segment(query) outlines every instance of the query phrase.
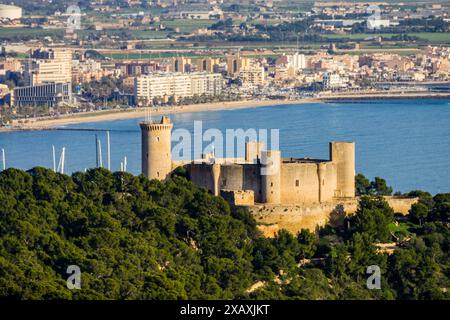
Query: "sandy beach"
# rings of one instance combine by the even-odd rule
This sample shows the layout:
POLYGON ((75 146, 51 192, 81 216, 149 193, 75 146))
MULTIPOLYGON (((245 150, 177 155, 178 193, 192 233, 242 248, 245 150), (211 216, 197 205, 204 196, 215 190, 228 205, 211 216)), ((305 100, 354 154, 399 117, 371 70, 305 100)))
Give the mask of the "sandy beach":
MULTIPOLYGON (((55 118, 31 118, 19 121, 15 120, 11 128, 0 128, 0 131, 31 130, 43 130, 49 128, 71 124, 105 121, 121 120, 139 118, 144 118, 146 114, 146 108, 139 109, 119 110, 112 110, 88 112, 65 115, 55 118)), ((222 102, 169 107, 151 108, 151 116, 160 115, 183 113, 228 110, 248 108, 254 108, 275 105, 281 105, 298 104, 319 102, 317 99, 311 98, 299 100, 271 100, 257 101, 253 100, 247 101, 222 102)))
MULTIPOLYGON (((354 93, 337 93, 323 94, 317 98, 307 98, 299 100, 253 100, 226 102, 220 102, 179 106, 151 108, 151 116, 171 114, 225 110, 253 108, 277 105, 287 105, 311 103, 352 100, 387 99, 413 99, 436 98, 450 98, 450 92, 408 92, 398 90, 389 92, 381 91, 370 91, 354 93)), ((56 117, 31 118, 18 120, 14 120, 12 126, 8 128, 0 128, 0 132, 27 130, 43 130, 70 124, 87 123, 103 121, 109 121, 142 118, 146 116, 148 108, 131 108, 126 110, 122 109, 115 110, 95 111, 64 115, 56 117)))

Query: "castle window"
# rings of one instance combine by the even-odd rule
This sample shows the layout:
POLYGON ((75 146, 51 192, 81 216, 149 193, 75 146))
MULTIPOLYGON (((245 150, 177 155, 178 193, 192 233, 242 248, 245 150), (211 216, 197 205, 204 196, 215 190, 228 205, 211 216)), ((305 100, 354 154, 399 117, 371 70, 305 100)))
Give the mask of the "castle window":
POLYGON ((271 182, 271 187, 273 187, 273 182, 271 182))
POLYGON ((295 182, 295 186, 298 187, 299 187, 299 180, 296 180, 295 182))
POLYGON ((159 177, 159 172, 157 172, 157 176, 159 177))

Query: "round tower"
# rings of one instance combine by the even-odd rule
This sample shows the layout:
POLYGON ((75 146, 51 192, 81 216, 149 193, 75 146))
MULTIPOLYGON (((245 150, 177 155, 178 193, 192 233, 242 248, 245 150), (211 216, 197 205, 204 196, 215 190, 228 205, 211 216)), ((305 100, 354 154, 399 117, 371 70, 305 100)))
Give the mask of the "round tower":
POLYGON ((261 151, 261 199, 263 203, 274 204, 279 204, 281 201, 281 155, 280 151, 269 150, 271 151, 261 151))
POLYGON ((173 125, 168 117, 162 116, 160 123, 144 122, 140 123, 140 125, 142 136, 142 173, 150 179, 165 180, 172 170, 171 147, 171 132, 173 125))
POLYGON ((336 190, 337 192, 336 196, 341 197, 355 197, 355 143, 349 142, 330 142, 330 157, 332 162, 336 164, 336 176, 337 186, 336 190))

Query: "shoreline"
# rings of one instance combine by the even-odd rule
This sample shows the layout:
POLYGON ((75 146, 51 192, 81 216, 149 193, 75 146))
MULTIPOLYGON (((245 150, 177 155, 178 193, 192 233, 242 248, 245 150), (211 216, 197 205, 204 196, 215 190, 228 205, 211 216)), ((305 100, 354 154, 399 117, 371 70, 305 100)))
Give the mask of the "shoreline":
MULTIPOLYGON (((372 100, 409 99, 450 98, 450 92, 357 92, 359 93, 326 94, 313 98, 307 98, 299 100, 251 100, 224 102, 220 102, 156 108, 151 111, 152 116, 170 114, 201 112, 244 109, 273 106, 278 105, 294 105, 311 103, 346 102, 372 100)), ((48 130, 60 126, 75 124, 143 118, 146 116, 146 108, 123 110, 108 110, 87 112, 72 114, 54 118, 32 118, 26 119, 29 123, 16 123, 20 120, 15 120, 12 127, 6 128, 0 128, 0 133, 5 132, 43 130, 48 130)))
POLYGON ((396 92, 391 93, 385 92, 362 92, 357 95, 355 94, 345 94, 323 95, 318 98, 321 102, 327 102, 338 101, 342 102, 349 101, 381 100, 401 100, 424 99, 446 99, 450 98, 450 91, 448 92, 400 92, 402 93, 396 92))
MULTIPOLYGON (((66 115, 56 118, 32 118, 26 119, 29 123, 18 124, 16 119, 12 128, 0 128, 0 132, 22 131, 35 130, 44 130, 53 128, 57 126, 62 126, 71 124, 88 123, 143 118, 146 116, 147 108, 138 108, 140 109, 118 110, 111 110, 87 112, 66 115)), ((252 100, 225 102, 219 102, 168 107, 151 108, 151 116, 160 115, 186 113, 244 109, 273 106, 271 105, 287 105, 311 103, 316 103, 320 102, 317 98, 308 98, 300 100, 266 100, 258 101, 252 100)))

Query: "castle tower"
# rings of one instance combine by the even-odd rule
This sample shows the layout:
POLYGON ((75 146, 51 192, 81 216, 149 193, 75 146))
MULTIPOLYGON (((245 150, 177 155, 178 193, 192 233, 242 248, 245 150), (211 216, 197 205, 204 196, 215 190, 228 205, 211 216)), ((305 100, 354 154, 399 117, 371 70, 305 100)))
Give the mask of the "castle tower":
POLYGON ((330 158, 332 162, 336 164, 337 177, 336 181, 337 181, 336 193, 335 196, 340 197, 355 197, 355 143, 351 142, 330 142, 330 158))
POLYGON ((250 141, 245 144, 245 161, 251 163, 257 163, 258 160, 261 159, 261 153, 265 148, 265 144, 262 142, 254 141, 250 141))
POLYGON ((171 132, 173 125, 168 117, 163 116, 161 119, 160 123, 144 122, 140 123, 142 138, 142 173, 150 179, 165 180, 172 170, 171 147, 171 132))
POLYGON ((280 151, 269 150, 271 151, 261 151, 261 199, 263 203, 274 204, 279 204, 281 201, 281 155, 280 151))

